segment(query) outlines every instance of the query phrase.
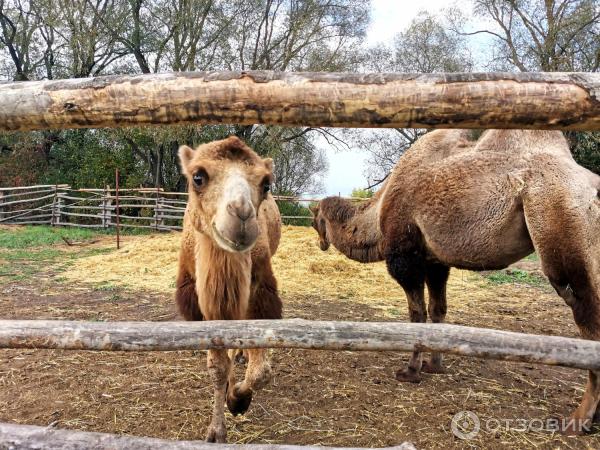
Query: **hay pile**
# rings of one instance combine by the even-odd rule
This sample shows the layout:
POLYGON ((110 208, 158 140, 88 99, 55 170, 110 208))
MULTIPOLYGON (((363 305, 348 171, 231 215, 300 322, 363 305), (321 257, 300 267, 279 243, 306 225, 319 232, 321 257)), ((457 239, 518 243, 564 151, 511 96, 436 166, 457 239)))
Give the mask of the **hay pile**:
MULTIPOLYGON (((404 293, 388 274, 384 263, 362 264, 350 260, 332 247, 325 253, 319 249, 317 236, 312 228, 295 226, 284 226, 281 243, 272 263, 283 297, 314 296, 337 299, 351 299, 355 301, 383 306, 403 305, 404 293)), ((63 275, 69 279, 97 284, 109 284, 136 289, 146 289, 161 292, 173 292, 176 274, 180 237, 179 233, 127 237, 121 250, 80 259, 63 275)), ((473 283, 474 276, 463 271, 453 270, 448 290, 450 294, 460 292, 463 296, 468 289, 470 299, 476 297, 478 292, 487 290, 473 283)))

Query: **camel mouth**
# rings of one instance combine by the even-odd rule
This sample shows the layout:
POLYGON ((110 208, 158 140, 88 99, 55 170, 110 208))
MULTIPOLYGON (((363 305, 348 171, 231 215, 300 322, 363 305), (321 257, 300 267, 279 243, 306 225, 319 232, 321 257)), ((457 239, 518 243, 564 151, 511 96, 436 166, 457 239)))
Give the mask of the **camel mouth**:
POLYGON ((240 253, 245 252, 249 250, 253 247, 257 240, 254 240, 250 243, 235 242, 229 239, 222 234, 218 229, 215 223, 213 221, 212 226, 212 232, 215 241, 217 242, 218 246, 227 251, 235 253, 240 253))
POLYGON ((329 242, 327 242, 320 240, 319 244, 320 248, 322 251, 326 251, 328 250, 330 245, 329 242))

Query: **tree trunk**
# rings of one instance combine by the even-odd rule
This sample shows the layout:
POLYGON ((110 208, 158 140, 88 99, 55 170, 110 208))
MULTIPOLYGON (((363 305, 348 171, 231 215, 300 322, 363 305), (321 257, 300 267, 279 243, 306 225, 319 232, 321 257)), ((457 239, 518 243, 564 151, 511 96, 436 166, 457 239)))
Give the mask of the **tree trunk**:
POLYGON ((302 349, 360 351, 435 351, 491 359, 523 361, 583 369, 600 370, 600 342, 595 341, 552 336, 526 334, 445 324, 313 321, 295 319, 291 320, 261 320, 182 322, 89 322, 46 320, 0 320, 0 348, 49 348, 82 350, 143 351, 163 351, 235 348, 298 348, 302 349))
MULTIPOLYGON (((6 423, 0 423, 0 448, 15 449, 63 449, 76 450, 83 449, 142 450, 160 450, 168 448, 174 450, 280 450, 359 450, 356 448, 339 448, 316 446, 301 446, 281 444, 256 444, 222 445, 200 441, 179 441, 103 433, 54 429, 56 428, 6 423)), ((406 442, 383 450, 416 450, 413 444, 406 442)))
POLYGON ((98 127, 118 127, 139 125, 192 123, 215 124, 223 123, 245 125, 257 124, 352 127, 435 128, 506 128, 584 130, 600 130, 600 73, 501 73, 395 74, 297 73, 257 72, 198 72, 149 75, 100 77, 94 78, 0 84, 0 130, 23 130, 98 127))

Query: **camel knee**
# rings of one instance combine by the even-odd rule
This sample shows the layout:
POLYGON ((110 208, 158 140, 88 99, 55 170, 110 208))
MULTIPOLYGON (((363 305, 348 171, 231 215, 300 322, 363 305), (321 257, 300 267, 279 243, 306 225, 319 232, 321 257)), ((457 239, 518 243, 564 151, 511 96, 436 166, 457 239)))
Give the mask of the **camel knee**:
POLYGON ((258 390, 261 389, 268 384, 272 376, 272 371, 268 359, 268 351, 263 349, 248 350, 249 358, 249 363, 246 372, 244 382, 244 387, 254 390, 258 390))
POLYGON ((435 300, 430 299, 428 306, 428 313, 430 318, 432 322, 436 323, 440 323, 444 322, 447 313, 447 309, 446 302, 442 302, 435 300))
POLYGON ((269 363, 265 361, 261 366, 259 370, 255 371, 252 375, 249 381, 251 389, 255 390, 259 390, 263 388, 271 381, 272 375, 272 371, 271 367, 269 363))
POLYGON ((424 307, 418 304, 409 304, 409 313, 410 321, 414 323, 425 323, 427 320, 427 313, 424 307))

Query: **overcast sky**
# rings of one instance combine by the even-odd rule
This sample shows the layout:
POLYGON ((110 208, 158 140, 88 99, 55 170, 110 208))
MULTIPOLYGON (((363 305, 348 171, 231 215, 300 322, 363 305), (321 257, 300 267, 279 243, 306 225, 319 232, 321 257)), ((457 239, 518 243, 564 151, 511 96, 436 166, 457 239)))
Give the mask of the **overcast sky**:
MULTIPOLYGON (((419 12, 425 10, 436 14, 447 8, 457 4, 466 12, 471 12, 471 0, 463 0, 456 4, 453 0, 372 0, 372 21, 367 36, 367 42, 370 46, 380 42, 391 44, 396 33, 406 28, 419 12)), ((329 170, 325 178, 325 195, 350 194, 353 188, 368 186, 364 174, 366 155, 359 150, 336 152, 322 139, 318 139, 316 144, 325 149, 329 164, 329 170)))

